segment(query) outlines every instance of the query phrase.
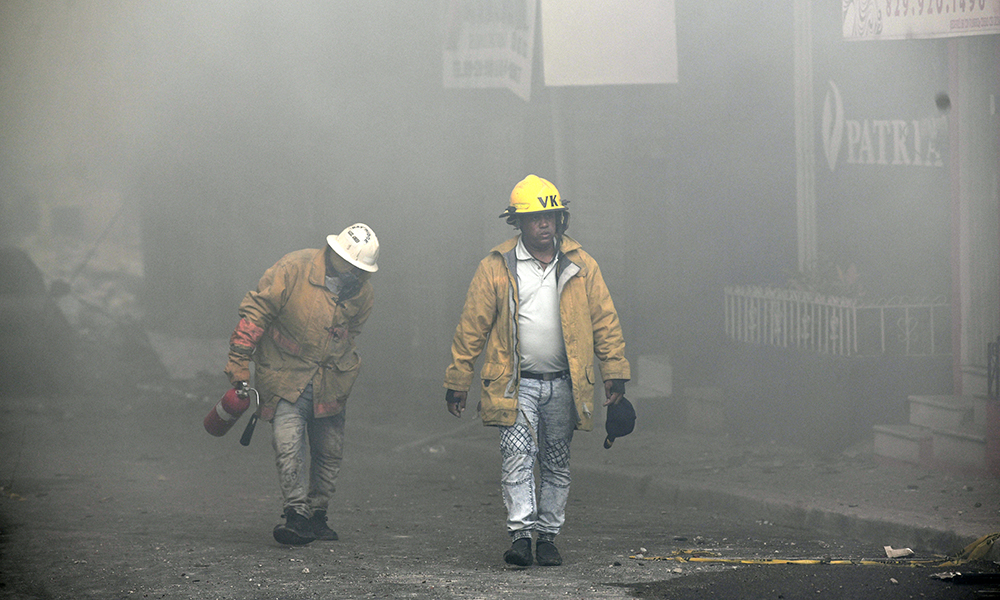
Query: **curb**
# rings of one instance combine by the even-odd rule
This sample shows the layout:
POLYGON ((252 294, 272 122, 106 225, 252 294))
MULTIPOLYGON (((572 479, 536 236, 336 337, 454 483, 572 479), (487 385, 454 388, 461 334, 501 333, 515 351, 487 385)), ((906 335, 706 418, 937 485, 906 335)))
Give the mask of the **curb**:
POLYGON ((662 496, 666 505, 706 508, 725 512, 749 520, 765 520, 776 525, 797 529, 850 537, 883 546, 919 548, 921 553, 953 555, 978 538, 958 533, 953 530, 930 527, 922 527, 878 517, 871 517, 817 508, 805 507, 800 503, 760 497, 752 494, 739 494, 717 489, 658 478, 651 475, 637 475, 613 471, 591 464, 576 464, 573 468, 601 473, 609 478, 619 479, 633 486, 640 494, 662 496))

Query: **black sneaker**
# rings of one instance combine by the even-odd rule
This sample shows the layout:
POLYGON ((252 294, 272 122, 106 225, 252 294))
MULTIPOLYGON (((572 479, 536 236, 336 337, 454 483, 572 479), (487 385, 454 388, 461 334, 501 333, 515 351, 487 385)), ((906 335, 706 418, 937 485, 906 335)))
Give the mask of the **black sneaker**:
POLYGON ((334 541, 339 539, 337 533, 327 526, 327 512, 318 510, 313 512, 312 516, 308 522, 311 529, 314 535, 315 539, 319 540, 334 541))
POLYGON ((305 545, 315 540, 316 538, 314 533, 307 518, 294 511, 289 509, 285 514, 286 522, 275 526, 273 532, 273 536, 276 541, 282 544, 289 545, 305 545))
POLYGON ((562 564, 562 559, 558 550, 552 541, 538 541, 536 545, 536 556, 537 564, 541 566, 558 566, 562 564))
POLYGON ((526 537, 515 540, 512 544, 511 548, 504 553, 503 557, 505 562, 508 564, 526 567, 531 565, 533 560, 531 548, 531 538, 526 537))

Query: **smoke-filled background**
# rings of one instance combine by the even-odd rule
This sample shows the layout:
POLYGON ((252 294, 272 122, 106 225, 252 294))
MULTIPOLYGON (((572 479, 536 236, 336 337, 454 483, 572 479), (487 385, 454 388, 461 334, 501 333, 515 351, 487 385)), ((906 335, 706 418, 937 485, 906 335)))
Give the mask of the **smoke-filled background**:
MULTIPOLYGON (((553 180, 571 204, 571 232, 600 262, 625 327, 628 357, 670 355, 674 387, 727 386, 727 392, 755 387, 753 368, 734 367, 723 328, 723 288, 734 285, 783 286, 802 279, 798 245, 794 2, 676 3, 677 84, 545 87, 542 60, 546 40, 538 33, 530 101, 503 89, 445 89, 442 80, 446 1, 154 2, 69 0, 61 2, 6 1, 0 5, 0 226, 3 242, 27 249, 49 280, 68 279, 75 291, 120 309, 147 331, 188 337, 227 338, 235 324, 237 303, 268 267, 289 250, 322 245, 325 236, 360 220, 372 226, 381 242, 375 311, 360 341, 367 379, 405 390, 407 381, 440 379, 469 279, 482 255, 513 232, 500 218, 514 184, 530 172, 553 180)), ((947 117, 933 99, 963 72, 972 107, 961 116, 983 151, 967 153, 979 173, 996 171, 996 114, 985 107, 998 94, 997 35, 963 39, 960 66, 949 65, 949 40, 841 41, 841 5, 829 2, 812 10, 812 40, 818 264, 855 270, 867 298, 952 293, 952 165, 947 117), (839 148, 822 136, 824 111, 837 115, 845 122, 839 148), (892 138, 892 121, 919 124, 922 137, 892 138)), ((952 363, 946 358, 916 384, 904 367, 873 370, 873 389, 855 390, 850 419, 895 415, 896 405, 871 407, 872 397, 906 393, 906 381, 945 393, 952 386, 952 363)), ((986 217, 996 235, 996 180, 985 177, 986 217)), ((437 409, 438 398, 407 400, 437 409)), ((225 356, 204 370, 220 373, 225 356)))

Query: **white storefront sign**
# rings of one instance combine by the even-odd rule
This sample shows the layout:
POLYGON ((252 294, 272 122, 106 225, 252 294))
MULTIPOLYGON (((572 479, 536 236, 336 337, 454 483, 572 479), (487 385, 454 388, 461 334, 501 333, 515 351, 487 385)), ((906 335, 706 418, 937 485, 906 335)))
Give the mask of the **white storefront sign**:
POLYGON ((541 26, 543 37, 544 80, 547 86, 657 84, 678 83, 677 49, 674 0, 541 0, 541 26))
POLYGON ((879 40, 950 37, 1000 33, 1000 0, 843 0, 843 39, 848 40, 879 40))
POLYGON ((821 131, 822 145, 830 172, 836 171, 839 160, 848 165, 867 165, 879 167, 945 167, 941 146, 947 135, 947 117, 942 115, 930 116, 917 119, 891 118, 859 118, 853 115, 845 115, 844 103, 837 85, 831 80, 823 102, 821 131))

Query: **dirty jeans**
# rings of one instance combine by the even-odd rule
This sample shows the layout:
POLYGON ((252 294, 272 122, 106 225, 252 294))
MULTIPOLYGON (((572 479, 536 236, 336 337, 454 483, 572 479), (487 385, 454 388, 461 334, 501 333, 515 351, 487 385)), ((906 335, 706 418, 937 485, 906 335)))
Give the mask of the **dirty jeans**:
POLYGON ((500 428, 500 446, 502 458, 501 482, 504 502, 508 512, 507 529, 513 540, 531 536, 534 530, 541 540, 552 540, 558 533, 565 520, 565 512, 570 486, 570 446, 576 422, 570 378, 566 378, 550 381, 521 379, 518 399, 520 412, 514 425, 500 428), (540 482, 537 503, 534 470, 536 456, 539 460, 540 482))
POLYGON ((342 459, 345 418, 344 410, 334 416, 319 418, 314 417, 312 387, 310 383, 295 403, 279 400, 272 423, 273 429, 272 444, 274 448, 284 511, 292 510, 308 518, 317 510, 325 511, 333 494, 342 459), (306 445, 309 449, 309 465, 306 464, 306 445))

